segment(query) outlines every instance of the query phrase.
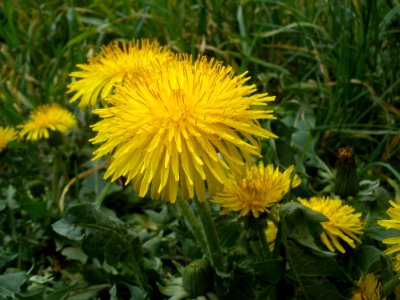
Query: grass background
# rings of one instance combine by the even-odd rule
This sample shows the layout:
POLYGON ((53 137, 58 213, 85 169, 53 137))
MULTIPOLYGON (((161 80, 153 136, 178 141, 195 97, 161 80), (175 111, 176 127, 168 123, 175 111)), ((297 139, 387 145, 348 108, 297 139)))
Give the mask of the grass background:
POLYGON ((86 62, 86 57, 99 51, 100 46, 115 39, 131 40, 143 37, 158 40, 176 51, 213 56, 233 66, 239 74, 247 70, 261 90, 277 96, 278 114, 287 110, 298 111, 311 112, 313 116, 310 132, 316 139, 317 151, 334 156, 338 146, 350 145, 369 162, 378 160, 399 167, 399 127, 400 45, 399 18, 400 7, 398 1, 319 1, 136 1, 18 1, 4 0, 0 5, 1 25, 0 29, 1 47, 0 57, 1 71, 1 110, 0 121, 4 124, 18 124, 25 116, 27 111, 41 103, 58 102, 67 105, 66 85, 71 81, 68 74, 75 69, 76 64, 86 62))
MULTIPOLYGON (((2 153, 0 171, 3 178, 0 185, 7 200, 19 193, 26 197, 51 199, 34 207, 25 203, 28 216, 14 212, 2 219, 10 223, 11 236, 3 233, 2 238, 12 251, 20 253, 16 267, 27 270, 37 250, 46 253, 47 242, 53 237, 45 231, 61 214, 55 209, 49 215, 48 206, 56 207, 63 188, 72 177, 92 166, 90 162, 92 149, 87 140, 93 135, 88 125, 92 123, 93 115, 79 111, 75 104, 71 105, 66 91, 71 79, 68 74, 76 69, 76 64, 85 63, 88 56, 98 53, 102 45, 117 39, 131 40, 139 38, 154 39, 178 52, 209 55, 233 66, 239 74, 247 71, 260 91, 275 95, 277 120, 268 125, 281 138, 265 145, 264 159, 285 166, 295 163, 305 177, 312 178, 327 166, 334 167, 338 147, 350 146, 355 149, 361 178, 376 179, 396 198, 400 198, 400 4, 398 0, 354 1, 295 0, 279 1, 187 0, 156 1, 100 0, 95 1, 51 0, 2 0, 0 6, 0 125, 16 126, 26 119, 30 110, 44 103, 57 102, 73 111, 80 121, 79 130, 73 133, 73 143, 65 143, 59 152, 50 158, 43 154, 47 149, 40 144, 38 153, 31 151, 33 146, 17 145, 14 154, 2 153), (22 232, 23 239, 17 235, 18 229, 22 232)), ((72 195, 79 197, 89 188, 96 189, 99 204, 110 185, 101 186, 100 175, 81 185, 76 184, 72 195)), ((39 255, 35 264, 37 269, 44 268, 49 257, 39 255)), ((324 187, 314 186, 317 191, 324 187)))

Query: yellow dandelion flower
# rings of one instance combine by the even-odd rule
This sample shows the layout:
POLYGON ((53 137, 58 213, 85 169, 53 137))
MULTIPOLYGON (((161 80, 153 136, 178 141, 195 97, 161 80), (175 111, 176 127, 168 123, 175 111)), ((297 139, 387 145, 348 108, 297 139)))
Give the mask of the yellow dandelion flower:
MULTIPOLYGON (((239 212, 241 216, 245 216, 251 213, 256 219, 263 212, 268 212, 272 205, 281 201, 290 188, 293 166, 289 167, 285 172, 281 172, 271 164, 265 167, 262 161, 258 164, 246 169, 245 173, 238 177, 232 176, 225 182, 223 190, 214 197, 212 201, 219 204, 224 208, 224 212, 229 211, 239 212)), ((295 175, 292 182, 292 188, 297 187, 301 182, 299 177, 295 175)))
POLYGON ((9 142, 10 142, 17 139, 17 132, 14 128, 8 127, 4 127, 0 126, 0 152, 4 150, 9 142))
POLYGON ((341 253, 345 253, 344 247, 340 244, 339 239, 341 239, 354 249, 355 247, 355 241, 362 243, 358 236, 362 234, 363 224, 361 218, 361 213, 354 213, 355 209, 348 205, 344 205, 340 199, 325 197, 318 197, 313 197, 309 200, 298 198, 301 204, 326 216, 330 220, 325 222, 320 222, 323 228, 323 232, 321 235, 321 240, 327 247, 330 251, 334 252, 336 247, 341 253))
POLYGON ((18 133, 22 139, 25 136, 25 140, 35 141, 43 138, 47 139, 49 136, 49 130, 54 131, 59 131, 63 133, 75 126, 76 126, 77 122, 73 114, 56 103, 50 104, 45 104, 38 107, 30 113, 30 119, 26 120, 24 123, 18 126, 22 130, 18 133))
POLYGON ((371 273, 361 277, 359 280, 355 282, 356 289, 353 291, 351 300, 380 300, 381 298, 381 284, 377 279, 373 273, 371 273))
POLYGON ((151 68, 154 61, 158 60, 162 62, 168 60, 171 56, 171 52, 157 43, 145 39, 140 41, 126 43, 121 41, 120 45, 117 41, 106 46, 103 46, 100 54, 90 59, 88 64, 80 64, 76 66, 82 70, 73 72, 69 75, 80 79, 70 84, 68 93, 76 92, 74 96, 71 98, 70 102, 74 102, 80 98, 79 107, 82 109, 88 106, 95 107, 98 96, 103 100, 113 92, 115 85, 122 83, 128 74, 134 75, 139 73, 144 68, 151 68))
POLYGON ((270 220, 268 220, 267 223, 267 227, 264 231, 270 252, 272 252, 274 249, 276 237, 278 232, 278 228, 274 222, 270 220))
MULTIPOLYGON (((377 221, 378 224, 388 229, 400 230, 400 205, 393 201, 390 201, 391 207, 386 212, 390 219, 388 220, 381 220, 377 221)), ((398 237, 394 237, 388 238, 383 240, 383 244, 392 245, 392 246, 383 252, 388 255, 400 251, 400 234, 398 237)), ((395 268, 396 272, 400 272, 400 252, 396 256, 395 264, 395 268)))
POLYGON ((112 181, 124 175, 127 183, 132 181, 135 189, 142 198, 150 188, 152 199, 160 198, 175 202, 179 187, 183 198, 190 199, 196 195, 200 201, 205 199, 205 181, 211 195, 224 182, 228 168, 235 170, 251 159, 251 155, 259 155, 260 146, 256 138, 268 138, 276 136, 259 125, 256 119, 273 119, 272 111, 263 109, 267 101, 273 101, 275 97, 269 97, 265 94, 254 94, 256 89, 255 85, 244 85, 248 78, 243 75, 235 76, 234 71, 231 67, 225 67, 219 62, 209 61, 204 57, 193 62, 193 58, 186 56, 178 56, 163 65, 163 72, 156 72, 151 75, 152 81, 148 82, 148 77, 129 78, 108 100, 112 106, 93 111, 103 119, 92 127, 98 133, 91 141, 95 144, 102 144, 94 153, 96 159, 108 153, 112 153, 110 165, 105 174, 105 178, 112 176, 112 181))

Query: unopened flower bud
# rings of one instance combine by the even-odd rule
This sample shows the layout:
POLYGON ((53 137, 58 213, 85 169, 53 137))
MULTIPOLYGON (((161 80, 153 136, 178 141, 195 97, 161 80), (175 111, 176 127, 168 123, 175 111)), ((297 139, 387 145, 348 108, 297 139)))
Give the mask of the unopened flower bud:
POLYGON ((359 187, 357 172, 354 154, 353 149, 349 147, 339 148, 338 155, 338 159, 336 165, 337 170, 335 183, 334 190, 333 190, 335 194, 343 198, 350 196, 354 196, 358 193, 359 187))
POLYGON ((205 294, 211 290, 213 285, 214 275, 212 267, 209 262, 205 259, 198 259, 186 266, 183 272, 183 286, 185 291, 189 293, 190 297, 194 298, 205 294))

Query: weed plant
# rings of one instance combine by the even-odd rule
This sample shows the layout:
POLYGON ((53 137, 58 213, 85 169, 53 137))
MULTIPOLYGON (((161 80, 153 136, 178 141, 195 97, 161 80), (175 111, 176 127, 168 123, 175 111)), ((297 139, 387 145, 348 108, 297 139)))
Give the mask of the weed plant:
MULTIPOLYGON (((92 162, 94 146, 88 141, 95 136, 91 126, 100 118, 90 110, 81 111, 75 103, 69 103, 68 85, 73 80, 69 74, 114 40, 134 41, 143 38, 157 41, 174 52, 212 57, 234 68, 237 74, 246 73, 259 92, 277 96, 273 108, 277 119, 261 124, 280 138, 262 141, 262 161, 287 169, 292 165, 303 183, 285 197, 281 215, 283 219, 274 248, 268 257, 259 252, 257 241, 247 230, 249 225, 233 213, 221 215, 219 205, 211 204, 209 213, 212 218, 222 252, 224 268, 206 272, 213 282, 206 297, 212 299, 346 299, 354 295, 359 277, 373 273, 381 284, 380 295, 389 299, 400 299, 394 256, 384 254, 383 239, 398 236, 398 231, 384 229, 376 221, 388 219, 389 199, 400 204, 400 17, 400 3, 396 0, 354 1, 294 0, 237 1, 207 0, 171 1, 117 0, 2 0, 0 6, 0 126, 16 127, 25 121, 32 110, 44 104, 57 103, 74 114, 79 124, 67 134, 53 133, 49 139, 32 142, 17 140, 10 142, 0 155, 0 299, 189 299, 188 288, 181 283, 185 266, 207 255, 202 250, 182 207, 147 197, 141 198, 120 179, 114 182, 102 179, 107 166, 107 157, 92 162), (356 180, 359 191, 341 198, 362 215, 364 229, 356 248, 346 247, 346 254, 329 252, 318 239, 324 217, 295 202, 297 197, 308 198, 317 195, 332 196, 335 191, 338 150, 350 146, 355 154, 356 176, 346 180, 356 180)), ((188 202, 195 218, 202 217, 202 208, 193 202, 188 202)))

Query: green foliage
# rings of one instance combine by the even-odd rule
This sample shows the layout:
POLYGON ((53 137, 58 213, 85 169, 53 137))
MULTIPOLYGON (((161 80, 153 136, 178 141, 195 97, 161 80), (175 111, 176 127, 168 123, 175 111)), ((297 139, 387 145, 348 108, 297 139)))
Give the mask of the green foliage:
POLYGON ((2 275, 0 275, 0 299, 7 299, 7 297, 15 297, 16 293, 18 293, 19 292, 22 285, 25 282, 26 278, 26 273, 24 272, 17 272, 13 273, 9 273, 2 275))
POLYGON ((82 250, 90 257, 97 258, 102 261, 103 260, 109 264, 114 266, 126 259, 128 263, 141 260, 142 256, 138 237, 129 232, 123 227, 123 223, 113 220, 97 211, 92 204, 83 203, 71 206, 65 213, 63 218, 52 225, 53 230, 59 234, 73 240, 82 241, 82 250))
POLYGON ((220 216, 218 207, 212 205, 206 216, 200 207, 188 204, 196 219, 211 217, 212 222, 199 224, 199 231, 216 229, 214 235, 222 251, 218 254, 222 261, 206 299, 349 299, 356 281, 362 274, 374 273, 382 283, 384 296, 398 298, 398 276, 393 270, 393 258, 384 254, 383 238, 398 236, 398 230, 384 230, 376 221, 387 217, 388 200, 400 201, 400 119, 399 102, 400 88, 399 24, 400 4, 393 0, 361 1, 279 0, 251 1, 194 0, 188 1, 107 0, 103 1, 54 0, 50 1, 0 0, 0 126, 16 126, 26 120, 30 111, 40 104, 56 102, 72 111, 79 121, 78 127, 64 136, 52 135, 50 139, 36 143, 12 141, 0 155, 0 299, 188 299, 188 293, 183 289, 182 270, 193 261, 209 255, 190 228, 179 207, 148 199, 141 199, 121 180, 111 183, 102 179, 107 162, 91 162, 94 147, 87 141, 94 136, 90 126, 97 118, 90 112, 83 112, 68 101, 67 86, 71 81, 69 74, 107 43, 117 39, 131 40, 143 37, 156 40, 174 51, 214 57, 232 66, 238 74, 247 71, 259 91, 276 95, 275 120, 263 124, 280 137, 262 144, 263 161, 286 167, 294 164, 303 184, 288 194, 281 207, 276 241, 271 253, 261 253, 259 236, 250 239, 242 220, 233 215, 220 216), (345 201, 363 214, 365 225, 362 244, 341 254, 328 252, 320 240, 324 216, 297 203, 296 196, 307 197, 317 194, 333 195, 337 149, 348 145, 355 150, 360 192, 345 201))

